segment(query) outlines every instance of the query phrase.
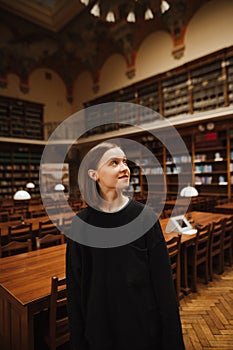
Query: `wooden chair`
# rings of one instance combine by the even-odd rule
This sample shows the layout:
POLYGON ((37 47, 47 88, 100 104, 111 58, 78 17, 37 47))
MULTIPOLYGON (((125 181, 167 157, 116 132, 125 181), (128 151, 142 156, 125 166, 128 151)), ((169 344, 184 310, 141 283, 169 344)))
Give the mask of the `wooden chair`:
POLYGON ((72 223, 73 217, 73 216, 68 217, 70 218, 63 218, 63 220, 62 227, 65 233, 69 231, 72 223))
POLYGON ((214 262, 217 260, 217 269, 219 274, 223 273, 224 269, 224 265, 223 263, 224 259, 223 242, 225 231, 225 219, 220 219, 212 224, 212 226, 210 234, 209 255, 209 277, 211 282, 213 279, 214 262))
POLYGON ((0 222, 5 222, 9 221, 9 211, 5 210, 3 211, 2 209, 0 212, 0 222))
POLYGON ((13 226, 9 226, 8 229, 8 233, 10 241, 17 241, 24 242, 28 240, 29 239, 33 240, 32 228, 32 224, 30 223, 23 223, 13 226))
POLYGON ((197 290, 197 280, 198 270, 199 266, 202 266, 204 271, 204 280, 206 284, 208 283, 209 279, 209 250, 210 236, 211 224, 204 226, 198 228, 196 235, 195 242, 191 245, 189 250, 190 254, 188 256, 188 260, 189 270, 191 271, 190 275, 191 283, 191 288, 192 292, 196 292, 197 290))
POLYGON ((9 221, 16 222, 21 222, 23 218, 23 216, 21 214, 17 213, 13 213, 9 215, 9 221))
POLYGON ((225 230, 223 240, 223 265, 228 257, 229 265, 232 266, 233 254, 233 216, 232 216, 228 219, 226 219, 225 224, 225 230))
POLYGON ((38 234, 39 238, 41 238, 46 235, 50 234, 54 234, 55 235, 59 234, 59 231, 56 225, 56 221, 54 222, 49 219, 49 220, 44 221, 40 221, 39 224, 39 229, 38 234))
POLYGON ((36 248, 39 249, 55 245, 57 245, 65 243, 65 238, 63 233, 59 233, 61 234, 48 234, 44 236, 40 237, 36 237, 36 248))
POLYGON ((31 218, 35 218, 45 216, 47 215, 47 213, 45 209, 39 209, 35 210, 31 210, 30 212, 30 216, 31 218))
POLYGON ((180 289, 181 276, 180 269, 180 258, 181 238, 182 234, 179 234, 166 242, 167 247, 171 263, 173 281, 174 281, 176 292, 178 303, 182 296, 180 289))
POLYGON ((26 240, 28 241, 23 242, 15 241, 11 241, 7 244, 5 245, 1 245, 0 243, 0 257, 9 256, 21 253, 27 251, 31 251, 32 249, 32 243, 31 239, 26 240))
POLYGON ((45 341, 49 348, 49 350, 54 350, 58 347, 69 342, 69 336, 70 338, 68 320, 66 304, 67 304, 66 287, 66 278, 59 279, 54 276, 51 280, 51 291, 49 313, 49 329, 45 337, 45 341))

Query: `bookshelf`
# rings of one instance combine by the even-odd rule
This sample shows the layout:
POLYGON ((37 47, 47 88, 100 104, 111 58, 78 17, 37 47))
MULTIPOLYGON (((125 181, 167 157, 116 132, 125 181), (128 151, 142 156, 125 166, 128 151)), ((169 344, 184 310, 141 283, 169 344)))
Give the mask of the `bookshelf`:
MULTIPOLYGON (((210 54, 163 73, 151 77, 123 88, 104 95, 85 103, 83 107, 88 107, 108 102, 129 102, 136 103, 149 108, 159 113, 164 117, 169 118, 182 115, 187 118, 194 113, 209 111, 229 106, 233 104, 233 46, 210 54)), ((116 114, 115 124, 112 130, 116 130, 124 127, 124 125, 117 125, 118 121, 130 122, 138 125, 149 122, 153 120, 152 114, 148 109, 139 116, 132 115, 130 108, 127 110, 119 110, 116 114)), ((103 125, 98 127, 95 133, 100 134, 109 131, 109 127, 105 127, 103 118, 103 125)), ((91 125, 91 120, 96 118, 87 110, 86 126, 91 125)))
POLYGON ((206 196, 210 196, 214 194, 220 196, 228 196, 228 174, 229 170, 228 161, 228 144, 227 137, 228 139, 227 131, 225 130, 223 131, 211 131, 195 137, 195 146, 194 165, 195 181, 195 185, 200 195, 206 196))
POLYGON ((0 161, 0 198, 12 198, 13 195, 17 190, 26 188, 26 182, 32 182, 36 185, 31 194, 33 196, 39 195, 39 173, 40 161, 43 149, 42 145, 23 144, 13 143, 1 142, 0 161))
POLYGON ((199 112, 201 111, 212 110, 216 108, 222 107, 225 105, 224 94, 224 78, 222 68, 222 62, 221 58, 216 60, 202 65, 201 66, 191 70, 192 97, 193 110, 199 112))
MULTIPOLYGON (((163 138, 164 143, 147 133, 136 137, 132 136, 133 139, 145 147, 150 153, 146 152, 144 153, 143 149, 138 148, 135 162, 141 167, 135 167, 133 171, 131 170, 132 182, 138 193, 140 188, 140 195, 145 198, 149 190, 155 197, 162 198, 165 192, 168 198, 174 198, 179 197, 180 189, 188 185, 192 185, 196 187, 200 197, 226 197, 230 198, 233 190, 233 129, 231 119, 227 120, 215 122, 213 130, 207 130, 200 132, 198 128, 200 124, 194 124, 189 127, 178 129, 187 148, 187 152, 179 151, 175 151, 171 154, 166 146, 166 139, 169 135, 163 138), (229 125, 231 128, 229 132, 229 125)), ((174 140, 170 140, 171 145, 174 140)))
POLYGON ((163 113, 164 117, 169 117, 180 114, 184 114, 189 112, 189 92, 188 87, 189 85, 188 74, 187 72, 177 75, 173 77, 165 79, 162 82, 163 109, 163 113))
POLYGON ((27 139, 40 140, 44 140, 43 125, 43 106, 44 105, 23 100, 0 96, 0 117, 1 121, 0 128, 0 136, 5 137, 14 137, 27 139))
MULTIPOLYGON (((153 135, 149 135, 142 136, 141 142, 145 148, 145 150, 147 149, 151 152, 148 156, 147 152, 141 156, 142 160, 141 164, 142 174, 142 179, 141 177, 142 185, 142 192, 145 196, 149 190, 155 196, 160 196, 162 197, 165 192, 166 180, 164 170, 165 172, 164 164, 165 150, 160 140, 156 139, 153 135)), ((140 140, 137 141, 140 142, 140 140)))

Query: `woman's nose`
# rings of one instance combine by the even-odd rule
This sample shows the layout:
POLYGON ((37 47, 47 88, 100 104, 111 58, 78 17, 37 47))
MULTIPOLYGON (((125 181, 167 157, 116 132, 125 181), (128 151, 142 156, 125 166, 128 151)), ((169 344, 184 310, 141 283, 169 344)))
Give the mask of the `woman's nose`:
POLYGON ((121 162, 121 169, 126 170, 124 169, 128 169, 128 165, 124 162, 121 162))

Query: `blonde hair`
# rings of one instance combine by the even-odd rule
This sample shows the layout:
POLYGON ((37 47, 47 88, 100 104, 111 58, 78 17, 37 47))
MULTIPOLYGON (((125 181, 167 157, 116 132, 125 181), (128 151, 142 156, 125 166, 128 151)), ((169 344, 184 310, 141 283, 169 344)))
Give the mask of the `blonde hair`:
POLYGON ((81 163, 79 171, 78 178, 79 188, 81 193, 84 200, 89 206, 96 207, 100 204, 101 200, 98 183, 89 177, 88 173, 89 169, 97 170, 98 166, 100 160, 105 153, 107 151, 113 148, 120 148, 120 146, 116 144, 108 142, 102 142, 91 149, 86 155, 81 163))

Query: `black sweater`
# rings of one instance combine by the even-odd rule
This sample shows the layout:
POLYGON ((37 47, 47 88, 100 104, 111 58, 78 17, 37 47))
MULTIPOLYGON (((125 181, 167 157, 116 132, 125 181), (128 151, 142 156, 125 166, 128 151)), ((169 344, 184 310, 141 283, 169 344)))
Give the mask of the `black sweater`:
MULTIPOLYGON (((132 243, 113 248, 95 248, 86 246, 69 239, 67 246, 67 265, 68 311, 70 323, 72 350, 183 350, 184 348, 179 314, 166 245, 158 220, 149 231, 132 243)), ((81 211, 78 216, 90 224, 105 227, 118 227, 120 222, 122 226, 136 217, 144 207, 141 203, 131 200, 126 207, 115 213, 100 212, 89 207, 81 211)), ((150 208, 146 207, 146 211, 142 220, 150 220, 155 215, 150 208)), ((71 227, 71 237, 75 235, 71 227)), ((73 224, 73 230, 77 227, 73 224)))

